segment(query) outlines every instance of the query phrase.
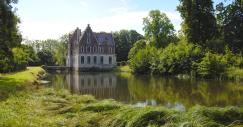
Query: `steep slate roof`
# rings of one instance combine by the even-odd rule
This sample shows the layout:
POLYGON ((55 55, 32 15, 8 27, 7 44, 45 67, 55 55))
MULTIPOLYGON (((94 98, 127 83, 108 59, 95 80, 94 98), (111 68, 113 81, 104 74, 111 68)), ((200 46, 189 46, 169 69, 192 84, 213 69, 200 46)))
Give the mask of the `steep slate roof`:
POLYGON ((86 31, 87 31, 91 30, 92 33, 96 39, 96 40, 98 43, 98 45, 105 45, 114 46, 115 44, 114 39, 113 41, 113 37, 111 33, 99 32, 101 33, 92 32, 92 30, 90 26, 88 23, 87 29, 86 27, 85 31, 81 32, 82 31, 77 27, 77 28, 73 33, 69 35, 70 42, 73 42, 77 37, 78 36, 79 36, 79 38, 78 42, 80 42, 84 36, 86 31), (77 35, 77 31, 80 31, 79 33, 81 34, 79 35, 77 35))
POLYGON ((103 33, 94 33, 95 37, 96 37, 97 41, 99 44, 100 45, 104 45, 106 43, 109 45, 114 45, 114 43, 113 38, 111 33, 107 33, 101 32, 103 33))

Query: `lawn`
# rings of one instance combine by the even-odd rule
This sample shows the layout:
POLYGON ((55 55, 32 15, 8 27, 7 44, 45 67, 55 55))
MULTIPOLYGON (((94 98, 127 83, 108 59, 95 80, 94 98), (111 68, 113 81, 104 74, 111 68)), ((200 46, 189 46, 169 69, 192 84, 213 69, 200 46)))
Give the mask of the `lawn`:
POLYGON ((6 98, 11 94, 14 94, 16 92, 24 89, 26 85, 27 85, 31 84, 40 77, 40 75, 44 73, 44 70, 40 67, 28 67, 27 69, 19 72, 4 74, 0 74, 0 100, 2 100, 6 98))

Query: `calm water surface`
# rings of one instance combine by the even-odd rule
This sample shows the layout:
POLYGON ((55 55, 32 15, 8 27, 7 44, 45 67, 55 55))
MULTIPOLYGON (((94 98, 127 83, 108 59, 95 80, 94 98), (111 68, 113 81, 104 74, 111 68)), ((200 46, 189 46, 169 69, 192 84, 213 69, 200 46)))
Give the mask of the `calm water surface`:
POLYGON ((50 73, 50 75, 47 79, 51 81, 51 87, 58 89, 67 89, 76 94, 89 94, 94 96, 98 99, 114 99, 121 102, 135 105, 139 106, 152 105, 162 105, 171 108, 184 109, 189 108, 196 105, 213 106, 218 106, 222 107, 227 106, 238 106, 243 105, 243 82, 224 81, 182 80, 174 78, 165 78, 153 76, 139 75, 134 75, 127 73, 89 73, 71 72, 69 73, 50 73))

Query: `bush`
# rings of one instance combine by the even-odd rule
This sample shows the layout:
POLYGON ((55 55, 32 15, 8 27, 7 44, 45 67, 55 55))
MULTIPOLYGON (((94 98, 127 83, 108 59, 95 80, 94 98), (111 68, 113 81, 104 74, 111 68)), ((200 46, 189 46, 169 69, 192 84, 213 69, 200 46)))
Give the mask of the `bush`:
POLYGON ((224 59, 224 56, 219 54, 215 54, 208 51, 202 59, 201 62, 198 63, 194 62, 195 67, 196 69, 197 75, 201 77, 206 78, 221 77, 224 73, 227 66, 227 61, 228 60, 224 59))
POLYGON ((179 42, 178 44, 174 44, 172 43, 164 49, 160 51, 159 58, 153 62, 153 66, 152 68, 153 72, 158 73, 156 72, 163 74, 175 74, 186 73, 190 73, 192 69, 192 61, 197 61, 201 58, 203 53, 202 52, 201 48, 195 45, 186 43, 184 42, 179 42))
POLYGON ((152 48, 148 46, 144 49, 137 50, 139 51, 129 60, 129 64, 133 72, 138 73, 147 73, 151 72, 151 62, 154 56, 155 58, 156 56, 156 49, 154 48, 152 48))
POLYGON ((22 48, 18 47, 12 49, 13 55, 13 63, 14 61, 13 67, 15 71, 21 70, 26 68, 27 67, 28 59, 28 55, 22 48))
POLYGON ((10 71, 11 69, 12 71, 12 67, 9 65, 11 65, 11 61, 9 57, 5 56, 5 55, 0 53, 0 73, 5 73, 10 71))

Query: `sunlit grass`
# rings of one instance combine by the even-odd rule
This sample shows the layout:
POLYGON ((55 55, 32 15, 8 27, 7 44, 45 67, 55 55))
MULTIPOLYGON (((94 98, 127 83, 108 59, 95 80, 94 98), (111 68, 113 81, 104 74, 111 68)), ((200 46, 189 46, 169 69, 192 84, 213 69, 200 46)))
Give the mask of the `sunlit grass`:
POLYGON ((26 85, 31 84, 40 77, 40 75, 44 73, 44 70, 40 67, 28 67, 27 69, 19 72, 5 74, 1 74, 0 79, 0 100, 5 98, 19 90, 22 90, 26 85))
POLYGON ((210 108, 199 106, 189 109, 189 111, 180 111, 163 107, 137 107, 120 103, 113 100, 106 100, 98 101, 91 96, 83 95, 81 96, 77 95, 73 95, 68 92, 63 90, 57 91, 53 89, 46 88, 30 92, 21 92, 5 101, 0 103, 0 126, 18 126, 22 127, 27 126, 32 126, 36 127, 41 126, 48 126, 57 127, 61 126, 78 127, 141 127, 145 126, 156 127, 160 126, 173 127, 181 126, 186 127, 209 127, 218 126, 220 127, 242 125, 243 115, 243 108, 239 107, 234 107, 218 108, 216 107, 210 108))
POLYGON ((123 66, 117 66, 117 67, 116 71, 121 72, 131 72, 131 70, 129 66, 127 65, 123 66))

